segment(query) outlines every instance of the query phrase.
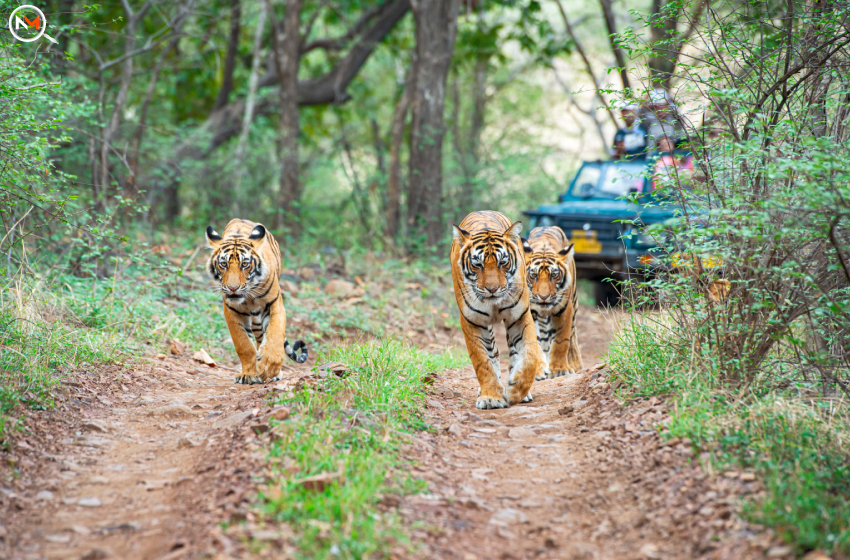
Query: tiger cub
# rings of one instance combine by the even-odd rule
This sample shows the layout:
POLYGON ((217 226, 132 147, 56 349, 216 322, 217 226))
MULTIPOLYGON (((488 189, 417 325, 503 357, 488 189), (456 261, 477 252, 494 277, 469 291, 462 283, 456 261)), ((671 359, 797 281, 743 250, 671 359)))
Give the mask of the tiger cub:
POLYGON ((492 211, 471 212, 458 226, 453 226, 453 240, 451 248, 451 263, 454 292, 460 312, 460 320, 467 347, 480 387, 476 407, 480 409, 504 408, 518 403, 531 401, 530 389, 535 377, 543 368, 543 358, 537 341, 529 305, 529 292, 525 284, 525 261, 520 236, 522 222, 512 223, 504 214, 492 211), (505 321, 510 357, 509 373, 504 386, 501 381, 499 355, 492 326, 501 321, 505 321))
POLYGON ((575 319, 577 310, 576 271, 573 246, 558 226, 536 228, 531 231, 527 240, 523 240, 523 247, 528 260, 527 273, 527 284, 530 291, 531 308, 537 332, 537 336, 545 361, 545 371, 535 379, 539 380, 572 374, 581 369, 583 365, 577 340, 575 319))
POLYGON ((223 296, 223 307, 225 319, 242 366, 242 373, 234 379, 236 384, 252 384, 278 380, 284 354, 298 363, 306 362, 308 351, 303 341, 298 340, 291 347, 285 337, 286 315, 279 284, 281 263, 278 243, 263 225, 245 220, 234 219, 226 227, 222 235, 209 226, 206 231, 206 237, 212 252, 207 263, 208 274, 218 283, 223 296))

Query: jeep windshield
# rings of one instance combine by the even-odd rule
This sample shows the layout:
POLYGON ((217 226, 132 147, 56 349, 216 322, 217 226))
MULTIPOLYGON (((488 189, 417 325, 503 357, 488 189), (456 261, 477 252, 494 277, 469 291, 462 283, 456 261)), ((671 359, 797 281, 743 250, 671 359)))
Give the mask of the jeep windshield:
POLYGON ((644 187, 647 167, 645 163, 629 162, 615 162, 599 164, 584 164, 575 179, 571 190, 567 196, 584 199, 595 198, 617 199, 635 192, 644 192, 644 187))

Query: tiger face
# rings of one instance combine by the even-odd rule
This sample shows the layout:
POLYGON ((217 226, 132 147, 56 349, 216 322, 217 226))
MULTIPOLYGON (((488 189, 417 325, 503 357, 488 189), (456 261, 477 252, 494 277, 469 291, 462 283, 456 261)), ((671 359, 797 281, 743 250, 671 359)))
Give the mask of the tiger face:
POLYGON ((563 302, 567 293, 576 281, 571 277, 569 264, 572 257, 572 244, 556 253, 550 252, 534 252, 528 243, 524 241, 524 248, 528 259, 526 280, 530 291, 530 301, 535 308, 541 310, 552 308, 563 302))
POLYGON ((218 282, 221 291, 225 298, 233 303, 242 303, 246 297, 259 298, 263 295, 255 293, 255 289, 263 284, 269 271, 258 254, 258 250, 265 239, 266 231, 262 225, 257 225, 247 238, 231 237, 224 239, 211 227, 207 227, 207 240, 213 250, 207 264, 207 269, 212 278, 218 282))
POLYGON ((495 301, 515 294, 521 281, 519 273, 521 263, 518 254, 519 233, 523 225, 519 221, 503 232, 487 230, 471 234, 458 226, 454 226, 454 238, 461 247, 460 264, 464 284, 478 299, 495 301))

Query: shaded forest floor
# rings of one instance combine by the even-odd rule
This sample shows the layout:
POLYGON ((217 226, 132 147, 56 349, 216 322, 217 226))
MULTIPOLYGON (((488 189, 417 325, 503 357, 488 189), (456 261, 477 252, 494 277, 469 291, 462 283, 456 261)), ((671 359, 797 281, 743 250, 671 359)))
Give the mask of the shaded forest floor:
MULTIPOLYGON (((408 436, 399 433, 401 457, 414 463, 412 477, 428 482, 426 491, 384 497, 377 509, 400 514, 410 539, 385 552, 392 557, 480 559, 501 558, 783 558, 791 553, 738 517, 738 498, 759 491, 759 482, 746 472, 711 473, 701 468, 686 442, 660 440, 656 426, 667 418, 667 403, 655 398, 623 405, 612 395, 606 369, 593 367, 611 338, 613 321, 587 309, 580 316, 585 370, 577 375, 534 384, 534 402, 500 411, 479 411, 474 408, 476 382, 470 366, 438 374, 427 401, 427 417, 433 429, 408 436)), ((303 557, 292 543, 291 527, 264 517, 256 496, 268 480, 269 423, 290 413, 274 404, 276 397, 303 386, 314 389, 322 372, 308 366, 286 367, 283 381, 266 386, 234 386, 232 366, 205 367, 186 355, 153 357, 126 370, 118 366, 68 380, 59 393, 60 407, 50 412, 26 411, 28 431, 16 436, 3 464, 17 468, 14 479, 6 471, 0 490, 0 556, 7 558, 190 558, 303 557)))

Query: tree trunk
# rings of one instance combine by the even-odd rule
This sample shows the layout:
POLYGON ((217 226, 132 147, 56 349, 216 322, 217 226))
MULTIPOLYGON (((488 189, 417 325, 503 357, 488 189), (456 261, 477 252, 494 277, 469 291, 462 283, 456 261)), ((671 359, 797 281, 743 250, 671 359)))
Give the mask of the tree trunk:
POLYGON ((582 59, 586 70, 594 85, 596 96, 599 101, 605 109, 614 126, 618 128, 618 123, 611 109, 600 91, 600 84, 596 77, 593 69, 593 65, 589 59, 582 45, 574 31, 568 16, 560 0, 555 0, 558 7, 567 33, 573 41, 576 50, 582 59))
POLYGON ((134 13, 126 0, 123 4, 125 13, 127 17, 127 23, 123 31, 125 36, 124 43, 124 52, 126 57, 122 65, 122 70, 118 92, 114 101, 109 121, 102 131, 101 136, 99 181, 102 200, 98 201, 98 208, 105 206, 108 196, 108 190, 110 179, 108 155, 112 146, 112 142, 120 124, 127 100, 134 67, 132 54, 135 49, 137 24, 144 16, 151 5, 146 3, 139 12, 134 13))
POLYGON ((175 27, 175 35, 171 40, 154 67, 151 76, 142 106, 135 134, 131 142, 128 166, 130 171, 125 183, 125 192, 127 197, 133 198, 137 195, 136 184, 139 169, 138 165, 141 147, 146 127, 146 122, 149 109, 160 73, 170 53, 177 45, 181 37, 180 30, 186 18, 182 18, 175 27))
POLYGON ((442 146, 445 130, 443 111, 447 76, 453 53, 456 35, 459 0, 411 0, 415 24, 417 77, 412 97, 412 116, 409 175, 408 220, 413 238, 424 236, 429 247, 436 247, 444 237, 442 214, 442 146))
POLYGON ((393 239, 397 238, 399 231, 400 201, 401 185, 401 168, 400 161, 402 144, 404 136, 406 117, 409 109, 416 76, 415 64, 414 63, 409 71, 401 98, 395 108, 391 128, 391 139, 389 169, 387 188, 386 220, 387 224, 387 236, 393 239))
POLYGON ((616 61, 624 90, 628 90, 631 87, 628 75, 628 68, 623 49, 617 47, 614 36, 617 32, 616 23, 611 0, 600 0, 600 4, 602 8, 604 18, 609 37, 609 44, 616 61))
POLYGON ((244 113, 241 130, 237 145, 235 156, 235 176, 234 215, 239 215, 241 210, 239 206, 239 198, 241 194, 241 187, 245 174, 244 165, 245 153, 256 101, 256 95, 259 76, 259 70, 262 60, 262 37, 265 25, 267 7, 265 2, 261 2, 259 16, 254 36, 252 62, 244 113))
POLYGON ((230 94, 233 88, 233 76, 235 68, 238 49, 241 21, 241 13, 240 0, 231 0, 231 10, 230 33, 224 68, 222 85, 218 93, 214 106, 213 111, 217 110, 228 103, 230 94))
POLYGON ((659 41, 669 41, 675 39, 678 22, 678 13, 672 14, 668 7, 672 2, 668 0, 652 0, 651 17, 652 23, 650 27, 651 33, 651 41, 653 48, 653 53, 648 62, 652 87, 660 87, 669 91, 676 63, 677 54, 674 47, 668 45, 659 45, 659 41), (671 50, 675 52, 666 52, 671 50))
POLYGON ((286 0, 283 24, 279 25, 275 22, 273 12, 270 8, 275 38, 274 56, 277 75, 281 77, 279 88, 279 103, 280 107, 279 126, 280 148, 280 189, 278 197, 278 217, 276 223, 278 227, 287 226, 292 234, 297 234, 300 229, 298 212, 301 193, 298 168, 299 160, 298 148, 299 124, 298 93, 298 72, 300 64, 300 17, 302 6, 302 0, 286 0))
POLYGON ((476 206, 476 179, 480 166, 480 138, 485 125, 484 119, 486 107, 486 81, 489 62, 489 56, 482 56, 476 60, 473 73, 472 96, 472 111, 464 145, 461 141, 460 114, 460 97, 457 76, 452 83, 452 94, 453 100, 452 119, 454 150, 462 173, 461 188, 457 203, 454 207, 453 217, 459 221, 476 206))
POLYGON ((487 98, 486 93, 487 78, 489 65, 489 57, 486 58, 482 57, 477 59, 474 71, 473 92, 473 104, 470 130, 468 139, 470 154, 473 164, 477 167, 480 160, 480 153, 479 148, 481 135, 485 126, 485 115, 487 98))

